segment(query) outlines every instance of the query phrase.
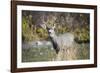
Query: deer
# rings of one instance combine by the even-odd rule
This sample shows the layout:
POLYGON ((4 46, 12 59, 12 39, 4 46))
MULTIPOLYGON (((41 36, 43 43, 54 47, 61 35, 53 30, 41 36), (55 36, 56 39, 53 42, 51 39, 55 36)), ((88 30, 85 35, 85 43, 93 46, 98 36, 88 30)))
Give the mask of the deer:
POLYGON ((51 27, 46 24, 44 24, 43 23, 42 28, 46 29, 49 37, 54 49, 56 52, 56 54, 58 54, 60 50, 66 48, 64 47, 68 47, 72 46, 72 44, 74 41, 74 35, 72 33, 68 33, 62 34, 57 36, 55 30, 56 25, 54 23, 52 27, 51 25, 51 27))
POLYGON ((83 49, 79 49, 81 48, 80 43, 79 45, 75 39, 76 39, 75 33, 72 31, 73 32, 69 31, 71 32, 66 32, 58 35, 58 33, 57 35, 55 29, 57 25, 61 25, 56 23, 57 17, 55 16, 51 16, 53 17, 49 19, 49 17, 48 15, 46 19, 45 16, 45 14, 41 19, 42 23, 40 24, 40 28, 41 27, 45 30, 47 31, 48 36, 50 39, 51 44, 53 45, 53 49, 55 50, 56 56, 54 60, 58 60, 56 61, 61 60, 61 61, 64 60, 76 60, 80 58, 80 56, 81 52, 85 52, 84 51, 83 49))

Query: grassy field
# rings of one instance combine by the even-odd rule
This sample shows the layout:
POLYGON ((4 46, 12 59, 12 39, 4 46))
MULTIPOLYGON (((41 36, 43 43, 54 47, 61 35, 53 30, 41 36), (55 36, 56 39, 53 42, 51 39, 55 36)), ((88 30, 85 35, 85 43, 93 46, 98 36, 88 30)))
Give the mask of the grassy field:
POLYGON ((60 50, 58 54, 56 54, 55 50, 50 48, 51 47, 41 47, 43 48, 38 47, 36 48, 22 49, 22 62, 32 62, 47 61, 53 61, 57 60, 55 61, 60 60, 78 60, 89 59, 90 54, 89 56, 90 52, 89 54, 90 49, 89 48, 89 44, 87 43, 85 44, 76 44, 78 45, 73 47, 75 48, 70 48, 69 50, 69 54, 67 50, 67 52, 64 50, 60 50), (75 50, 77 54, 76 56, 74 52, 75 52, 75 50), (56 59, 59 58, 61 59, 56 59), (75 58, 72 58, 73 57, 75 58))
POLYGON ((52 61, 56 56, 56 54, 54 50, 49 48, 43 47, 45 48, 41 47, 43 48, 37 48, 23 49, 22 52, 22 62, 31 62, 44 61, 52 61))

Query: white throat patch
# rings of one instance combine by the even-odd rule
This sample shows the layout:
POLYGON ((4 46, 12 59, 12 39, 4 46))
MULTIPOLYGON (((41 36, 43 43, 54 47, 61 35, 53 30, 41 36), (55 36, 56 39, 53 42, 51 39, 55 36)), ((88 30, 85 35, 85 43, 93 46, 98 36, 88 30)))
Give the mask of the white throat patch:
POLYGON ((51 37, 54 37, 56 35, 54 34, 50 34, 51 37))

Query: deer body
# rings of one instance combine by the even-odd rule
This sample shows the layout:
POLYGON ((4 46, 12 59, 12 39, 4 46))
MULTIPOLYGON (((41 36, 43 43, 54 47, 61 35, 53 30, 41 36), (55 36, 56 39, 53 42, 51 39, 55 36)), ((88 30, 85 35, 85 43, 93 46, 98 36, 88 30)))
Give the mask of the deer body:
POLYGON ((72 45, 74 41, 74 35, 72 33, 68 33, 62 34, 57 36, 55 33, 54 28, 56 27, 49 28, 47 27, 48 34, 51 41, 56 52, 57 53, 58 53, 60 49, 65 49, 67 46, 67 48, 71 46, 72 46, 72 45))
POLYGON ((74 37, 73 34, 70 33, 66 33, 61 35, 53 37, 52 37, 57 43, 61 48, 62 44, 64 46, 70 47, 74 41, 74 37))

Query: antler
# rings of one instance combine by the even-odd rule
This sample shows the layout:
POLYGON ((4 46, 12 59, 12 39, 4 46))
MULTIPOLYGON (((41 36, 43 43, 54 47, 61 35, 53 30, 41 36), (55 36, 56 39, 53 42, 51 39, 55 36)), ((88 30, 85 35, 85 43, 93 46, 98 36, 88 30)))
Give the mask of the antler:
POLYGON ((45 29, 47 28, 47 24, 45 20, 44 21, 44 16, 41 16, 40 18, 42 22, 43 23, 39 25, 44 29, 45 29))
POLYGON ((56 26, 56 24, 53 24, 53 30, 56 26))
POLYGON ((43 29, 50 28, 50 27, 55 28, 55 24, 54 23, 56 19, 56 18, 52 16, 51 20, 50 17, 51 16, 47 16, 43 15, 42 17, 41 15, 41 20, 43 24, 40 25, 43 29))

